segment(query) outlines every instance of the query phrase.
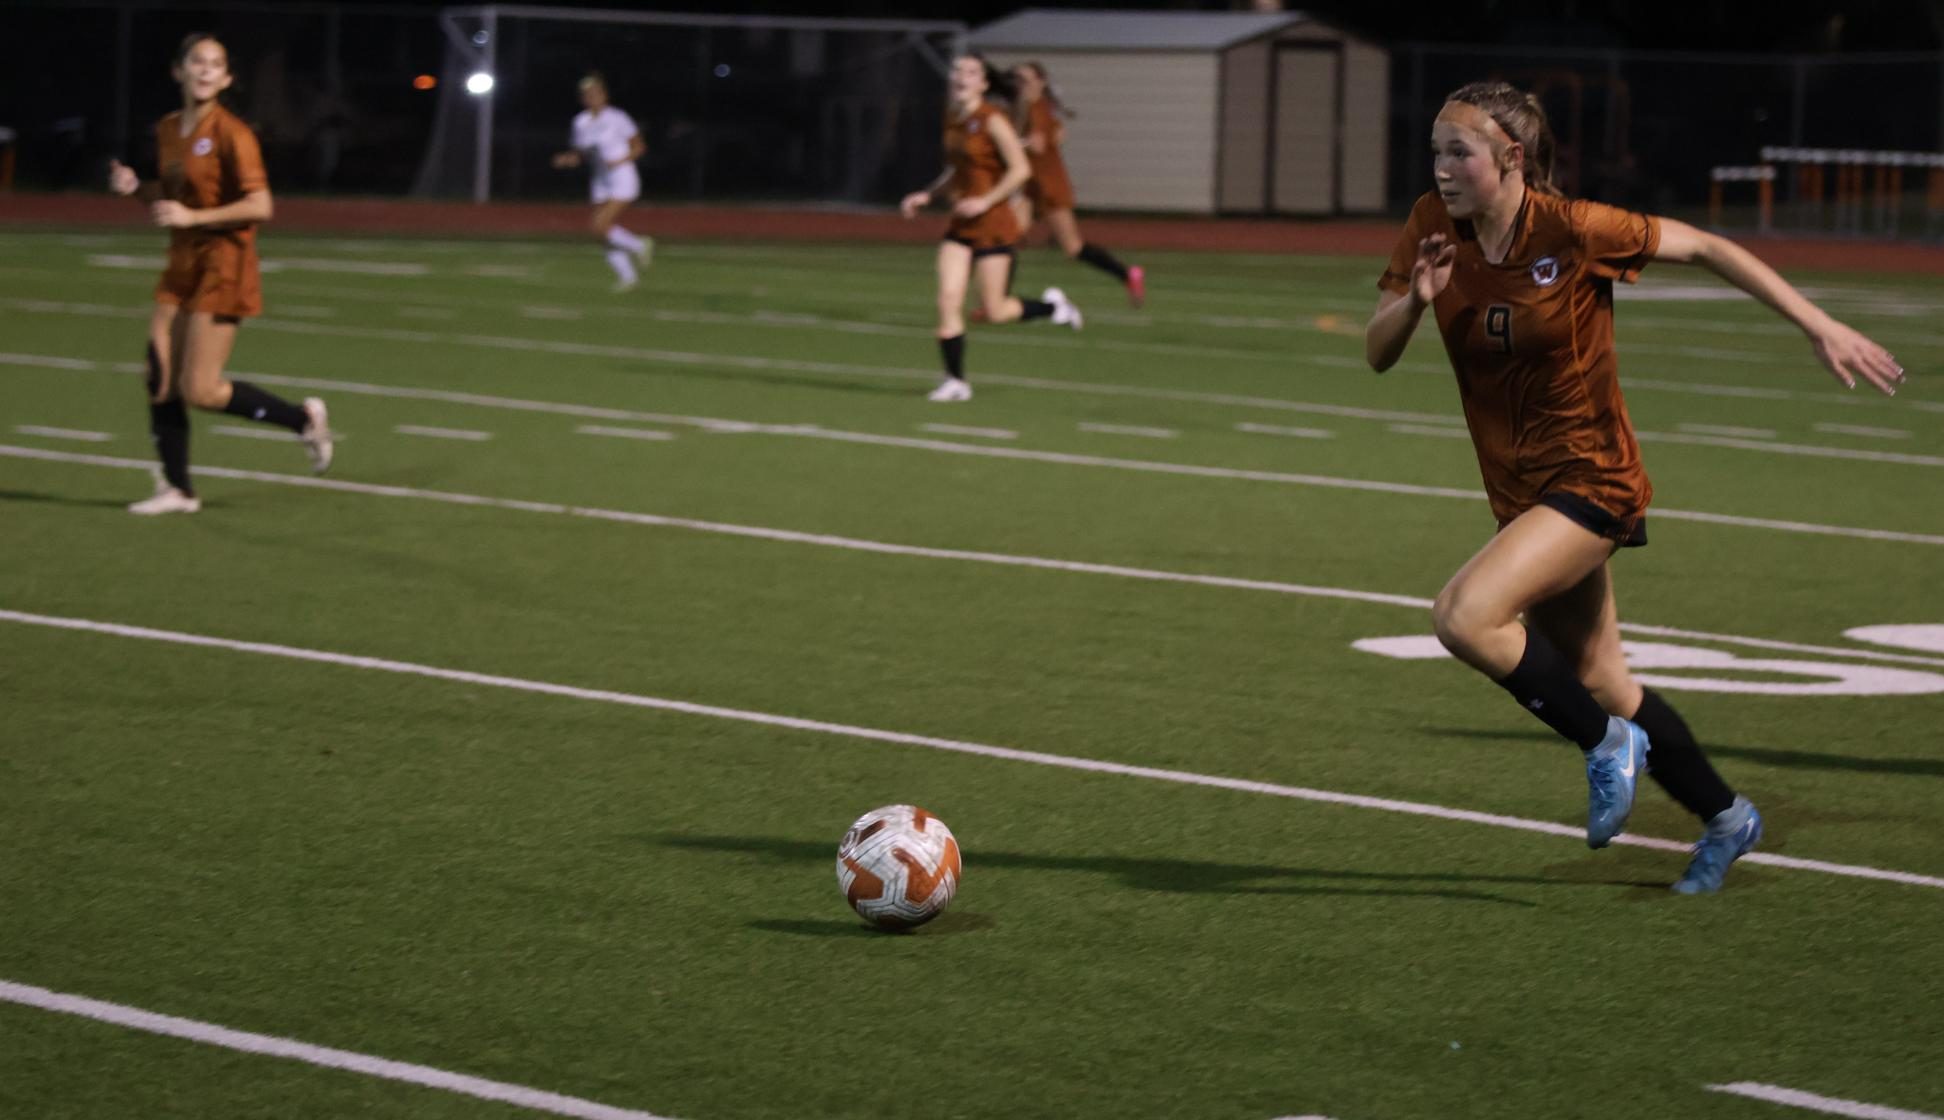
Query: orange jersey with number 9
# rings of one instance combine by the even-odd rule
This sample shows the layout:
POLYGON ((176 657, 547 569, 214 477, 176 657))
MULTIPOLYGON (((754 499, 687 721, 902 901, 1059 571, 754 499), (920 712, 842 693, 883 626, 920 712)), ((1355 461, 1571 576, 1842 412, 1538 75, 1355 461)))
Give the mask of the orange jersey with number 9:
POLYGON ((1659 219, 1601 204, 1528 190, 1503 262, 1487 262, 1470 221, 1454 221, 1435 192, 1417 201, 1378 287, 1406 295, 1421 239, 1441 232, 1458 248, 1450 282, 1432 306, 1455 376, 1493 514, 1503 525, 1554 492, 1580 496, 1623 521, 1642 517, 1653 495, 1619 385, 1612 312, 1614 280, 1631 282, 1659 247, 1659 219))

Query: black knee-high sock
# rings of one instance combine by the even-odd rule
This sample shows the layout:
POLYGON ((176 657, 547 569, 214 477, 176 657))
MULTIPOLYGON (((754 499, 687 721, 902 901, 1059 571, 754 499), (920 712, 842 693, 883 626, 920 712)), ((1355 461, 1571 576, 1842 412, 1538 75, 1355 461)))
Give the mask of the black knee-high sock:
POLYGON ((147 366, 146 385, 149 404, 151 432, 166 483, 187 495, 193 495, 188 463, 190 427, 187 412, 180 398, 175 397, 158 404, 153 399, 163 384, 159 355, 151 343, 146 352, 147 366))
POLYGON ((942 338, 938 340, 944 368, 947 375, 954 379, 964 380, 963 366, 965 346, 965 334, 961 334, 947 338, 942 338))
POLYGON ((1526 708, 1561 735, 1587 750, 1597 747, 1605 735, 1609 716, 1590 693, 1558 650, 1540 632, 1527 628, 1525 649, 1519 662, 1512 672, 1497 683, 1509 692, 1526 708))
POLYGON ((1085 242, 1077 255, 1077 259, 1112 275, 1124 283, 1128 280, 1129 270, 1125 265, 1104 248, 1085 242))
POLYGON ((308 415, 301 406, 293 404, 246 381, 233 380, 231 398, 223 411, 228 414, 277 425, 301 433, 308 424, 308 415))
POLYGON ((1675 800, 1705 822, 1731 806, 1735 795, 1708 760, 1680 715, 1651 689, 1645 689, 1641 704, 1631 719, 1647 733, 1651 746, 1648 762, 1648 774, 1675 800))
POLYGON ((149 406, 151 431, 165 481, 186 495, 193 495, 188 463, 190 427, 187 411, 180 398, 173 398, 160 404, 151 401, 149 406))
POLYGON ((1019 322, 1023 322, 1052 316, 1054 312, 1054 305, 1046 301, 1030 299, 1021 299, 1022 310, 1019 322))

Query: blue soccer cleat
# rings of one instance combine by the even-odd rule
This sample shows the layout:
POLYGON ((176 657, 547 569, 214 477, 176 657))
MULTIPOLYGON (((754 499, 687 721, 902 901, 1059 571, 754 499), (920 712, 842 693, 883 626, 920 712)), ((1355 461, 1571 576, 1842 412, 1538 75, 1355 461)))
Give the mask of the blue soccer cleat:
POLYGON ((1763 836, 1763 818, 1747 798, 1738 795, 1732 805, 1707 823, 1701 838, 1693 847, 1693 856, 1683 877, 1671 887, 1674 892, 1688 895, 1717 892, 1721 887, 1726 873, 1733 862, 1751 850, 1763 836))
POLYGON ((1587 843, 1590 848, 1603 848, 1624 830, 1633 806, 1638 777, 1644 769, 1650 745, 1647 734, 1633 722, 1610 716, 1606 736, 1599 745, 1587 753, 1587 773, 1589 788, 1587 843))

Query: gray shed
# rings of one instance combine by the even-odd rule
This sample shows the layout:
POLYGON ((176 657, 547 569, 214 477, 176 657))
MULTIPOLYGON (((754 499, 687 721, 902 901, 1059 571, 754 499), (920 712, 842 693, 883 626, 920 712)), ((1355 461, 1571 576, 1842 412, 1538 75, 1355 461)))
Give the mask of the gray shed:
POLYGON ((1034 8, 973 31, 968 43, 1000 66, 1034 59, 1044 64, 1067 105, 1078 114, 1068 125, 1064 154, 1084 208, 1211 213, 1314 215, 1381 212, 1385 205, 1390 60, 1385 50, 1300 13, 1225 13, 1038 10, 1034 8))

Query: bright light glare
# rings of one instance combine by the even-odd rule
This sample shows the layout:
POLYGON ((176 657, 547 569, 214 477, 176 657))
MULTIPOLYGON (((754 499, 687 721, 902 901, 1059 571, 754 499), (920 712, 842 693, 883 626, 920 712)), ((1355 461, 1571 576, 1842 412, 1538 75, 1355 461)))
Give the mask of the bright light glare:
POLYGON ((482 96, 490 92, 494 87, 495 81, 493 75, 483 71, 472 73, 466 80, 466 89, 468 93, 475 95, 482 96))

